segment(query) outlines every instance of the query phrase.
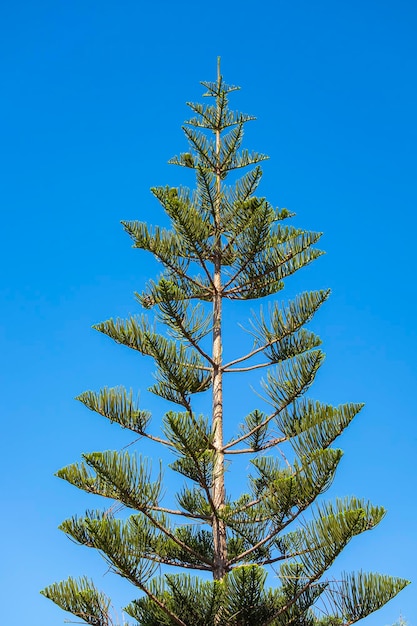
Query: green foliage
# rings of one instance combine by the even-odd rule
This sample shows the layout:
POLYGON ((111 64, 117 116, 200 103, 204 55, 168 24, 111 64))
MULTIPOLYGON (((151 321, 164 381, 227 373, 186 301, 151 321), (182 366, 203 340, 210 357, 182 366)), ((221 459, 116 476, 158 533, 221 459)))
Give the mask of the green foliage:
POLYGON ((138 404, 133 401, 133 393, 131 389, 129 393, 122 387, 110 389, 104 388, 98 393, 87 391, 76 398, 83 403, 86 407, 110 420, 110 422, 115 422, 128 429, 139 434, 143 434, 151 418, 151 414, 147 411, 143 411, 139 410, 138 404))
POLYGON ((110 606, 110 599, 96 589, 93 583, 84 577, 78 580, 70 578, 66 581, 54 584, 48 587, 41 592, 45 597, 51 599, 63 609, 70 612, 75 616, 81 619, 92 626, 111 626, 112 624, 109 612, 110 606))
POLYGON ((162 486, 161 477, 152 483, 150 476, 150 463, 148 459, 137 461, 136 457, 126 452, 122 454, 112 451, 107 451, 102 453, 98 452, 82 455, 86 462, 68 466, 58 471, 57 476, 66 480, 75 486, 91 493, 118 500, 126 506, 140 511, 158 502, 162 486))
MULTIPOLYGON (((95 329, 117 342, 153 360, 156 380, 149 391, 170 403, 156 433, 151 427, 151 413, 141 408, 132 391, 118 387, 86 392, 77 397, 87 408, 139 436, 141 445, 148 441, 166 448, 173 457, 165 472, 172 471, 180 481, 177 494, 167 493, 161 468, 154 477, 149 459, 122 451, 84 453, 82 461, 61 469, 56 475, 84 491, 110 499, 113 505, 68 519, 59 527, 76 543, 99 552, 111 570, 134 585, 134 598, 125 610, 140 626, 348 626, 376 611, 408 584, 405 580, 363 572, 343 574, 334 582, 327 572, 353 537, 374 528, 384 516, 384 509, 354 497, 325 501, 322 497, 332 483, 343 452, 332 445, 363 407, 359 402, 332 407, 306 396, 324 359, 320 338, 306 326, 329 296, 329 290, 306 292, 285 303, 270 297, 265 307, 250 315, 249 332, 254 344, 247 350, 236 340, 229 362, 223 352, 223 300, 240 301, 269 297, 282 290, 286 279, 322 255, 316 246, 321 234, 290 226, 291 212, 275 207, 257 193, 265 155, 241 149, 245 124, 255 118, 229 109, 228 96, 238 88, 226 85, 219 73, 217 83, 202 83, 215 104, 188 104, 194 115, 183 128, 190 149, 170 161, 195 173, 196 189, 161 187, 151 189, 170 221, 170 228, 151 227, 140 221, 121 222, 136 248, 151 253, 161 264, 162 272, 135 296, 147 314, 97 323, 95 329), (231 376, 264 368, 262 406, 248 406, 240 417, 238 401, 226 414, 222 391, 231 376), (229 483, 234 469, 233 460, 245 455, 251 469, 247 481, 233 481, 241 492, 233 499, 229 483), (173 572, 174 568, 212 574, 213 580, 173 572), (207 399, 207 413, 195 409, 195 394, 207 399), (237 429, 227 441, 223 435, 224 422, 232 430, 234 417, 237 429), (268 586, 268 570, 275 571, 274 589, 268 586), (126 508, 123 518, 116 518, 117 509, 126 508)), ((48 586, 42 593, 84 622, 96 626, 116 626, 110 615, 110 600, 83 577, 48 586)))

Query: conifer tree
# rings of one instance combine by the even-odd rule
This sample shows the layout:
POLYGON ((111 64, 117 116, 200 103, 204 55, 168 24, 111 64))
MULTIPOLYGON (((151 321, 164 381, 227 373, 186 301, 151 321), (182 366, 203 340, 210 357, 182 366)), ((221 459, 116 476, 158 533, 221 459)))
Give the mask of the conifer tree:
MULTIPOLYGON (((108 451, 83 454, 83 460, 60 470, 56 475, 88 493, 98 494, 124 507, 118 518, 113 504, 64 521, 60 528, 77 543, 97 550, 113 571, 132 583, 132 601, 124 610, 140 626, 349 626, 381 607, 408 583, 404 580, 374 573, 328 573, 330 566, 352 538, 375 527, 384 516, 384 509, 354 497, 328 501, 323 495, 331 484, 343 452, 332 445, 363 406, 351 403, 333 407, 305 396, 323 361, 319 337, 305 327, 329 295, 329 291, 305 292, 285 304, 275 298, 287 278, 322 255, 315 246, 321 234, 289 226, 290 211, 276 209, 263 197, 255 195, 262 175, 260 164, 267 156, 241 148, 244 126, 255 118, 229 109, 229 94, 239 88, 224 83, 218 62, 217 82, 202 82, 210 104, 187 103, 194 114, 183 127, 190 149, 169 162, 194 171, 196 189, 157 187, 151 190, 171 221, 171 229, 147 226, 144 222, 122 222, 135 247, 150 253, 160 262, 163 272, 136 297, 148 314, 101 322, 94 327, 112 339, 154 360, 156 382, 149 390, 167 401, 167 411, 161 418, 159 431, 150 426, 150 413, 137 405, 133 392, 120 387, 82 393, 78 399, 88 408, 131 431, 143 442, 152 441, 173 453, 170 470, 177 474, 179 488, 174 506, 167 498, 162 476, 152 475, 149 459, 126 452, 108 451), (268 304, 249 320, 253 344, 247 352, 236 341, 233 356, 223 351, 223 303, 265 299, 268 304), (232 438, 225 435, 236 416, 224 411, 223 386, 244 372, 263 370, 261 398, 242 415, 232 438), (239 456, 252 466, 244 493, 237 494, 233 471, 239 456), (195 411, 196 393, 207 397, 206 415, 195 411), (199 578, 183 570, 200 572, 199 578)), ((110 599, 85 577, 53 584, 41 592, 65 610, 93 626, 115 626, 110 599)))

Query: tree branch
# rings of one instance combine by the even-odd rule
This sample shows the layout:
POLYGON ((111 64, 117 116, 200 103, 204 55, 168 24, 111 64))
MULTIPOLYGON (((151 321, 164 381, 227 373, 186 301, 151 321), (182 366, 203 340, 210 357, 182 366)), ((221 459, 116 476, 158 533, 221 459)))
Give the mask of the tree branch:
POLYGON ((142 436, 158 443, 160 443, 168 447, 173 447, 173 446, 169 441, 147 433, 138 433, 142 436))
MULTIPOLYGON (((230 367, 236 364, 249 359, 266 349, 274 343, 280 341, 291 333, 289 333, 270 341, 263 345, 255 349, 243 356, 233 360, 223 366, 223 371, 228 371, 230 367)), ((233 371, 238 371, 237 369, 233 371)))
POLYGON ((238 373, 250 371, 262 368, 267 367, 274 364, 271 362, 267 362, 265 363, 257 364, 250 366, 241 368, 225 369, 222 371, 226 372, 233 373, 238 373))
MULTIPOLYGON (((254 285, 269 275, 276 271, 286 263, 287 263, 300 253, 305 251, 312 244, 310 244, 298 252, 291 252, 287 254, 283 260, 276 264, 268 270, 265 270, 263 273, 251 278, 245 282, 240 285, 237 285, 228 290, 225 289, 223 293, 225 297, 230 297, 230 294, 234 295, 233 294, 241 292, 243 288, 254 285)), ((231 283, 233 279, 229 280, 228 284, 232 284, 231 283)), ((290 274, 297 270, 294 269, 290 274)), ((241 269, 237 274, 241 273, 241 269)))
POLYGON ((165 513, 172 515, 182 516, 187 518, 206 521, 209 522, 211 518, 210 516, 198 515, 190 513, 180 510, 175 510, 163 507, 155 506, 151 506, 147 509, 154 511, 165 513))
POLYGON ((188 625, 184 622, 176 615, 162 602, 146 587, 142 583, 136 582, 135 584, 154 602, 158 605, 161 610, 165 613, 179 626, 186 626, 188 625))
POLYGON ((235 557, 228 562, 228 566, 241 560, 271 540, 297 518, 304 510, 310 506, 311 502, 307 502, 296 510, 292 515, 290 515, 284 523, 280 523, 279 528, 278 528, 271 532, 265 538, 261 540, 250 548, 235 557))
POLYGON ((288 440, 286 437, 279 437, 281 438, 276 438, 270 441, 266 444, 255 449, 250 448, 234 450, 225 450, 225 454, 236 454, 253 453, 257 453, 273 447, 288 440))
MULTIPOLYGON (((260 424, 255 427, 247 433, 223 446, 223 451, 225 451, 248 438, 250 436, 254 434, 259 430, 267 425, 273 418, 277 416, 281 409, 276 411, 275 411, 269 416, 260 424)), ((284 438, 283 441, 284 441, 288 438, 284 438)))
POLYGON ((191 277, 183 271, 171 263, 163 256, 157 252, 152 251, 155 257, 159 259, 164 265, 175 273, 181 278, 187 280, 193 284, 199 289, 203 291, 207 290, 207 287, 203 285, 191 277))
POLYGON ((175 561, 164 557, 156 557, 148 555, 143 557, 153 562, 182 568, 187 569, 206 571, 212 571, 212 567, 208 566, 200 565, 193 563, 186 563, 182 562, 180 563, 175 561))
MULTIPOLYGON (((323 574, 326 568, 325 569, 311 578, 309 578, 307 583, 300 590, 287 604, 279 609, 273 616, 263 623, 263 626, 268 626, 273 623, 276 618, 283 613, 289 609, 305 592, 308 589, 317 581, 318 581, 323 574)), ((343 626, 347 626, 344 623, 343 626)))
POLYGON ((214 565, 210 560, 203 556, 179 539, 169 530, 164 526, 156 519, 145 509, 141 509, 141 511, 157 529, 164 533, 168 537, 173 540, 176 544, 182 548, 187 552, 195 557, 199 560, 205 563, 211 567, 214 565))

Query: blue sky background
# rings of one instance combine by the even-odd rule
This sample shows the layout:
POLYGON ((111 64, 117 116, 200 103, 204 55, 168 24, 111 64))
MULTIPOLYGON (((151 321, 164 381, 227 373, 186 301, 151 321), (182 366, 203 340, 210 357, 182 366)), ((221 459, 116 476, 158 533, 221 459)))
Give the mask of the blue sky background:
MULTIPOLYGON (((91 330, 92 323, 137 312, 133 295, 156 270, 150 259, 133 249, 118 223, 122 219, 140 219, 159 224, 164 219, 148 188, 153 185, 189 183, 182 170, 165 164, 169 158, 187 147, 179 127, 188 114, 185 102, 201 100, 200 80, 214 80, 218 54, 226 81, 243 86, 231 106, 259 117, 248 129, 245 146, 269 154, 261 190, 273 204, 296 211, 295 224, 324 232, 322 246, 328 254, 288 284, 288 293, 330 286, 334 293, 312 325, 323 339, 327 360, 310 395, 328 402, 365 401, 367 407, 340 441, 345 453, 331 494, 364 496, 387 507, 388 515, 378 528, 350 544, 336 568, 373 570, 409 578, 415 583, 382 610, 365 621, 368 626, 392 624, 401 613, 415 626, 416 552, 416 325, 416 117, 417 5, 410 0, 271 1, 228 3, 155 2, 72 0, 5 1, 0 11, 1 111, 0 193, 2 234, 1 326, 2 432, 2 514, 0 518, 2 622, 41 626, 62 624, 67 615, 39 595, 39 588, 69 575, 92 574, 98 586, 111 593, 118 607, 133 597, 131 587, 107 573, 98 556, 71 543, 56 527, 64 518, 98 504, 52 475, 59 468, 79 459, 81 452, 121 447, 133 440, 72 400, 81 391, 120 384, 142 390, 143 405, 155 410, 155 423, 161 406, 144 391, 150 382, 149 363, 91 330)), ((243 394, 230 392, 228 402, 238 422, 247 410, 243 394)), ((240 322, 248 311, 239 309, 240 322)))

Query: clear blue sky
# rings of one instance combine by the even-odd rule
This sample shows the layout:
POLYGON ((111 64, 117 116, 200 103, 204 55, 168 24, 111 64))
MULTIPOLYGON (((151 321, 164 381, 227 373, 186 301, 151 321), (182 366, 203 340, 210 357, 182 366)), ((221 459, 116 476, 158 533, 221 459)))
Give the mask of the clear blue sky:
POLYGON ((367 407, 340 442, 346 453, 331 493, 368 497, 389 510, 380 527, 351 543, 340 562, 340 568, 374 570, 410 578, 415 582, 387 607, 367 620, 367 626, 384 626, 396 620, 401 612, 417 626, 415 602, 417 580, 416 497, 416 290, 416 117, 417 5, 412 0, 278 1, 222 3, 71 0, 3 1, 0 16, 1 78, 0 82, 1 138, 0 191, 2 235, 1 324, 2 435, 1 476, 2 480, 1 553, 2 622, 39 626, 62 624, 66 615, 37 593, 52 581, 84 573, 94 575, 98 586, 112 592, 118 605, 131 597, 131 588, 108 574, 97 556, 72 544, 56 527, 64 518, 98 504, 52 475, 59 467, 78 460, 81 452, 120 447, 132 440, 72 400, 81 391, 120 384, 142 389, 143 404, 160 409, 146 393, 149 364, 91 330, 92 323, 137 311, 133 295, 155 268, 143 254, 133 251, 118 222, 122 219, 143 219, 156 224, 163 219, 148 187, 183 182, 182 171, 165 164, 170 157, 186 148, 180 127, 187 114, 185 100, 199 100, 202 90, 198 81, 215 79, 216 55, 221 55, 224 78, 243 87, 234 97, 233 107, 258 116, 247 132, 246 147, 270 154, 261 190, 274 204, 295 210, 298 225, 324 232, 325 257, 289 285, 289 290, 331 287, 334 294, 313 325, 323 340, 327 360, 310 395, 328 402, 365 401, 367 407))

